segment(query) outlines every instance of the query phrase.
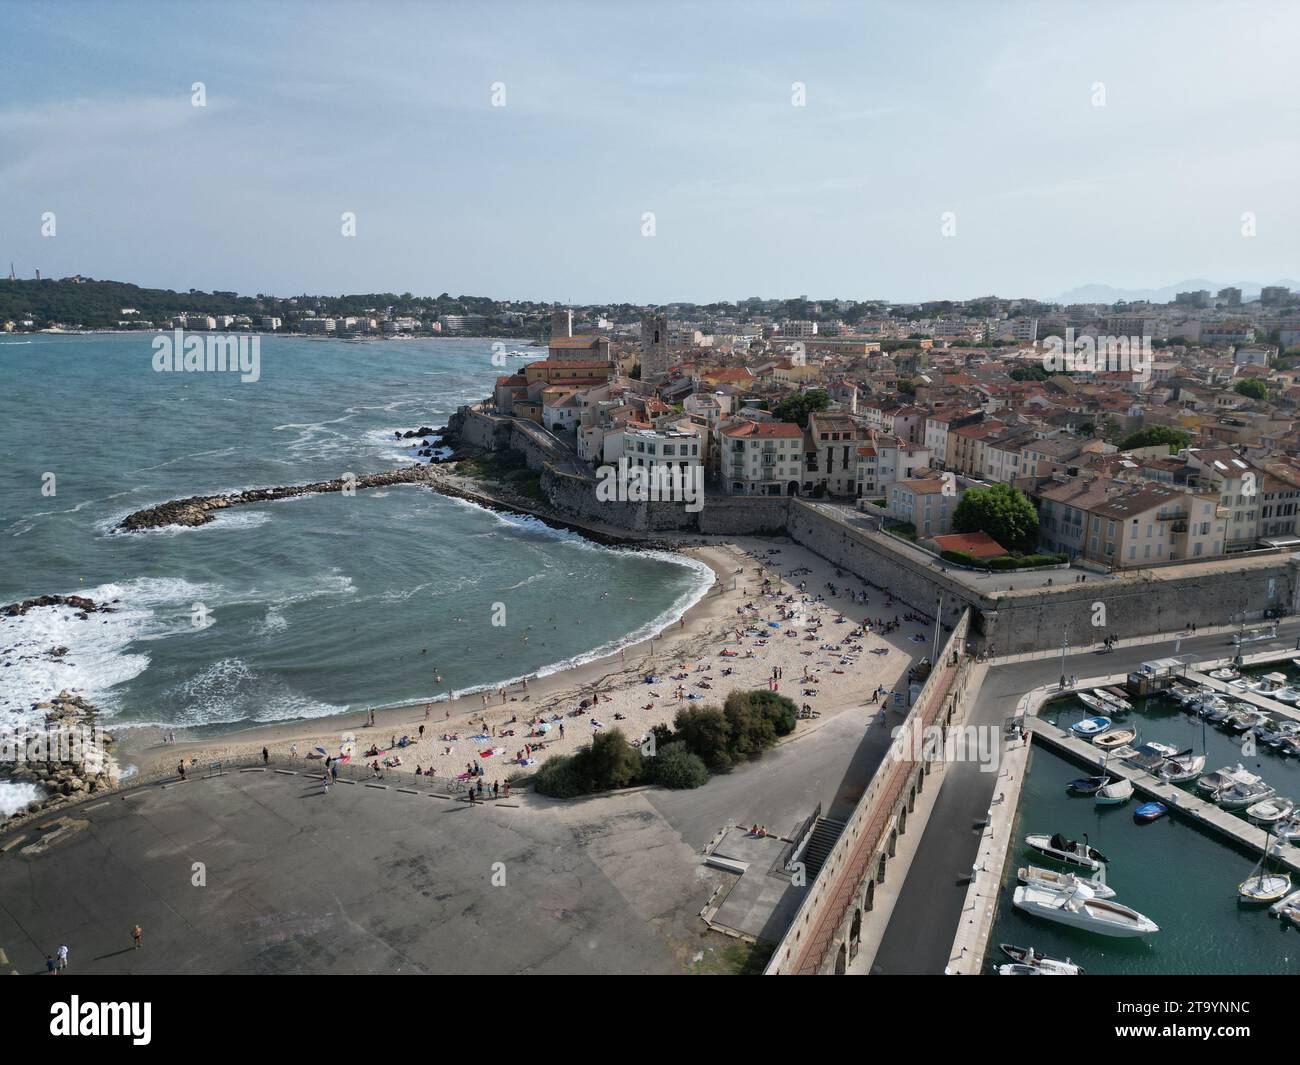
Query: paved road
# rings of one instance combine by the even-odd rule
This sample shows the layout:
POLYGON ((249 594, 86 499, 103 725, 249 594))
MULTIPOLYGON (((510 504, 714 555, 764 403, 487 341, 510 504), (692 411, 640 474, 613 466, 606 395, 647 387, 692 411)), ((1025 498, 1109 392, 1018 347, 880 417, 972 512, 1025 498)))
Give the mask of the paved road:
MULTIPOLYGON (((950 766, 873 965, 872 974, 935 974, 944 971, 964 908, 968 875, 976 857, 981 830, 977 825, 986 817, 998 778, 997 773, 982 773, 973 761, 950 766)), ((1060 679, 1060 658, 1051 658, 990 668, 970 718, 970 724, 999 726, 1014 713, 1021 696, 1034 688, 1060 679)), ((1066 672, 1083 677, 1129 671, 1142 662, 1175 654, 1172 642, 1122 648, 1105 656, 1090 652, 1067 657, 1066 672)), ((1204 658, 1231 656, 1230 636, 1222 634, 1181 640, 1180 654, 1196 654, 1204 658)), ((1300 620, 1281 623, 1277 639, 1247 645, 1247 654, 1294 648, 1300 635, 1300 620)))

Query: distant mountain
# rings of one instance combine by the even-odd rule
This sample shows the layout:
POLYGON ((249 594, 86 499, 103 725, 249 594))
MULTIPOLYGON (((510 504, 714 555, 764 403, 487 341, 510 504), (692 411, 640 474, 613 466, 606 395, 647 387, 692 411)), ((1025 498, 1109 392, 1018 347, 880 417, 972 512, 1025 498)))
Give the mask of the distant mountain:
MULTIPOLYGON (((1112 303, 1119 301, 1149 300, 1154 303, 1172 302, 1177 292, 1208 290, 1212 295, 1224 288, 1233 287, 1242 289, 1242 299, 1248 301, 1257 298, 1263 285, 1257 282, 1239 282, 1227 283, 1210 281, 1205 279, 1182 280, 1176 284, 1157 289, 1122 289, 1100 284, 1090 284, 1077 287, 1061 295, 1059 301, 1066 304, 1079 303, 1112 303)), ((1300 289, 1300 282, 1288 279, 1265 283, 1284 286, 1292 290, 1300 289)))

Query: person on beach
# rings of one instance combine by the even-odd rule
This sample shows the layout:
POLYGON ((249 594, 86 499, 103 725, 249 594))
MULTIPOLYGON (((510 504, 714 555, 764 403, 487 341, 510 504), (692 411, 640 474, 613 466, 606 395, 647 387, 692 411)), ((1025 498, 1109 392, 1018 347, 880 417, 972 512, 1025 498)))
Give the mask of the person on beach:
POLYGON ((263 745, 262 752, 262 756, 264 765, 269 763, 269 751, 267 747, 263 745))
POLYGON ((66 945, 61 945, 58 950, 57 955, 59 969, 63 969, 67 968, 69 950, 66 945))
POLYGON ((133 949, 142 949, 142 927, 137 923, 133 928, 132 932, 133 944, 133 949))
POLYGON ((186 778, 185 764, 183 758, 178 765, 178 774, 181 780, 187 779, 186 778))
POLYGON ((298 755, 298 748, 296 743, 291 744, 291 757, 296 759, 298 755))

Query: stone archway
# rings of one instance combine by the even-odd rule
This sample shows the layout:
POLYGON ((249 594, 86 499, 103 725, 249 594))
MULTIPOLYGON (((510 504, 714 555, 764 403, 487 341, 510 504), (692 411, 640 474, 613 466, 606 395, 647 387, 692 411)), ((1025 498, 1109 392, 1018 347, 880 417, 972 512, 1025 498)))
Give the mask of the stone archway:
POLYGON ((834 971, 834 975, 843 975, 846 973, 847 961, 847 954, 845 944, 841 943, 840 947, 837 953, 834 971))
MULTIPOLYGON (((897 826, 894 836, 895 839, 898 835, 905 834, 907 817, 909 807, 906 803, 899 811, 897 826)), ((893 839, 891 839, 891 856, 893 856, 893 839)))
POLYGON ((864 897, 863 909, 867 912, 871 912, 874 907, 874 891, 876 882, 873 878, 868 881, 864 897))
POLYGON ((916 784, 914 783, 910 791, 906 809, 908 811, 913 811, 915 808, 915 804, 917 792, 918 789, 916 784))
POLYGON ((856 909, 851 923, 848 941, 848 960, 852 961, 857 955, 860 943, 862 922, 862 910, 856 909))
POLYGON ((885 881, 886 869, 888 858, 888 854, 882 853, 879 859, 877 875, 875 882, 883 884, 885 881))
POLYGON ((891 830, 889 838, 887 850, 887 855, 892 858, 896 853, 896 845, 899 832, 897 827, 891 830))

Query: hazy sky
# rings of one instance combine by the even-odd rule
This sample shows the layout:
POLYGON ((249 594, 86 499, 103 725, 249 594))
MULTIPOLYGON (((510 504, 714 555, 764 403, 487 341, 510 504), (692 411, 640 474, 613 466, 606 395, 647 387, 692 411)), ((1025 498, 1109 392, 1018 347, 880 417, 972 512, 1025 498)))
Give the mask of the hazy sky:
POLYGON ((590 3, 158 4, 0 1, 0 265, 24 276, 82 274, 164 287, 273 292, 443 291, 542 300, 659 302, 785 296, 909 299, 997 295, 1053 297, 1081 283, 1155 287, 1192 277, 1266 282, 1300 274, 1300 97, 1296 80, 1300 3, 954 3, 590 3), (357 236, 340 235, 342 212, 356 212, 357 236), (207 107, 191 106, 193 82, 206 84, 207 107), (41 236, 41 214, 55 212, 57 235, 41 236), (1242 213, 1255 212, 1257 236, 1242 237, 1242 213), (793 106, 793 83, 806 85, 806 106, 793 106), (944 212, 955 213, 955 236, 942 236, 944 212), (491 106, 495 82, 505 85, 505 107, 491 106), (653 211, 655 236, 642 236, 644 213, 653 211))

